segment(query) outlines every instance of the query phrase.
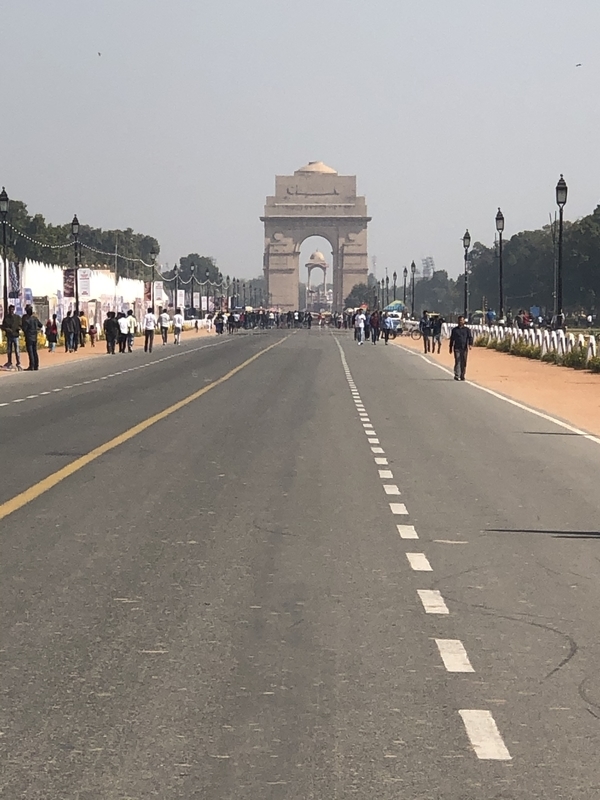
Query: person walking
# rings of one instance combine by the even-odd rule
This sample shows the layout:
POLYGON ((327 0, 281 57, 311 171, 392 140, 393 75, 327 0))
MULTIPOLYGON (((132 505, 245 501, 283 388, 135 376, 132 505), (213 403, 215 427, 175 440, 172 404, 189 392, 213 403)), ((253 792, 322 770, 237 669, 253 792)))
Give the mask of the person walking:
POLYGON ((183 327, 184 319, 180 308, 177 308, 175 314, 173 318, 174 332, 174 344, 178 346, 181 342, 181 335, 183 327))
POLYGON ((119 349, 119 353, 125 353, 126 351, 128 332, 128 322, 125 313, 119 312, 117 319, 118 324, 119 328, 118 341, 119 349))
POLYGON ((127 344, 128 352, 132 353, 133 346, 135 334, 137 330, 138 325, 134 315, 132 309, 128 309, 126 320, 127 322, 127 344))
POLYGON ((445 321, 441 314, 433 318, 431 332, 432 330, 432 353, 435 353, 435 348, 437 343, 437 353, 439 354, 441 350, 442 336, 442 328, 445 321))
POLYGON ((355 327, 357 342, 359 346, 364 343, 365 335, 365 329, 366 317, 362 309, 359 309, 356 314, 354 323, 355 327))
POLYGON ((12 369, 12 355, 15 354, 15 366, 18 371, 22 370, 20 359, 20 347, 19 338, 22 327, 22 320, 20 315, 16 314, 14 305, 8 305, 8 312, 4 317, 0 326, 6 337, 7 343, 7 361, 4 366, 5 369, 12 369))
POLYGON ((372 312, 370 319, 370 326, 371 340, 373 345, 376 345, 378 339, 380 335, 380 319, 379 314, 377 310, 372 312))
POLYGON ((103 325, 104 334, 105 334, 107 354, 115 354, 115 346, 119 335, 120 329, 119 322, 117 321, 115 312, 109 311, 103 325))
POLYGON ((386 311, 383 317, 383 336, 385 345, 388 345, 390 334, 393 329, 393 323, 392 319, 386 311))
POLYGON ((22 329, 24 333, 26 347, 29 359, 28 371, 37 371, 39 368, 39 358, 37 348, 37 341, 38 333, 43 327, 37 316, 33 313, 33 309, 31 305, 26 305, 25 314, 22 320, 22 329))
POLYGON ((162 343, 164 347, 167 343, 168 335, 170 320, 169 314, 164 308, 159 316, 160 328, 162 339, 162 343))
POLYGON ((450 338, 449 348, 451 354, 454 353, 455 362, 454 371, 454 380, 459 381, 464 381, 467 363, 468 352, 473 345, 473 336, 470 328, 465 325, 465 320, 464 316, 459 316, 457 326, 453 328, 450 338))
POLYGON ((419 322, 419 329, 421 332, 423 338, 424 348, 424 352, 426 353, 430 352, 431 348, 431 321, 428 313, 425 309, 419 322))
POLYGON ((149 307, 143 321, 144 335, 144 352, 152 352, 154 336, 157 325, 157 320, 156 316, 153 312, 153 308, 149 307))
POLYGON ((86 339, 89 325, 87 316, 85 315, 84 311, 80 311, 79 314, 80 329, 79 334, 79 343, 81 347, 85 347, 86 339))
POLYGON ((71 317, 72 312, 68 311, 61 324, 61 333, 63 337, 65 349, 65 353, 69 353, 73 352, 74 342, 73 344, 74 334, 74 326, 72 316, 71 317))
POLYGON ((81 326, 80 320, 79 316, 77 312, 73 312, 72 316, 73 326, 73 351, 77 352, 80 344, 81 326))
POLYGON ((94 321, 93 320, 89 326, 88 333, 89 331, 90 341, 91 347, 95 347, 95 344, 97 336, 97 329, 94 323, 94 321))
POLYGON ((45 329, 45 334, 49 350, 50 353, 54 353, 58 339, 58 332, 57 315, 53 314, 51 319, 48 319, 45 329))

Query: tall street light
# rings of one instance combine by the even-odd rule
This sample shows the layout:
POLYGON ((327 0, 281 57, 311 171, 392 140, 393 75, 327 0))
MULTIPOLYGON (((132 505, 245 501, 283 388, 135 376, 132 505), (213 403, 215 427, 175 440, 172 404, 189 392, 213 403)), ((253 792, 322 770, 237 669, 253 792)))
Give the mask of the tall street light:
POLYGON ((403 304, 406 309, 406 297, 407 283, 408 271, 407 267, 403 267, 403 304))
POLYGON ((6 232, 7 216, 9 208, 9 199, 6 191, 3 186, 0 195, 0 214, 2 225, 2 245, 3 267, 3 317, 8 313, 8 275, 7 252, 6 232))
POLYGON ((179 267, 177 264, 174 268, 174 278, 175 284, 173 305, 176 309, 178 300, 179 280, 179 267))
POLYGON ((389 278, 386 274, 385 280, 386 294, 386 306, 390 305, 389 304, 389 278))
POLYGON ((396 300, 396 296, 397 278, 397 274, 395 270, 392 277, 393 279, 393 297, 394 303, 396 300))
POLYGON ((209 280, 210 272, 208 268, 207 267, 205 271, 206 287, 206 316, 208 316, 209 308, 209 299, 210 285, 209 280))
POLYGON ((190 304, 191 316, 193 317, 195 316, 194 311, 194 291, 195 269, 195 265, 193 262, 190 266, 190 304))
MULTIPOLYGON (((74 273, 75 295, 75 311, 78 316, 79 310, 79 289, 78 280, 79 258, 79 232, 80 226, 76 214, 73 218, 71 225, 71 231, 74 238, 74 254, 75 268, 74 273)), ((117 276, 115 276, 115 280, 117 280, 117 276)))
POLYGON ((563 276, 562 272, 563 260, 563 213, 564 207, 567 201, 568 188, 562 173, 556 187, 556 201, 559 208, 559 227, 558 250, 555 308, 556 324, 557 327, 563 327, 564 323, 563 302, 563 276))
POLYGON ((152 310, 154 313, 155 299, 155 268, 157 253, 153 248, 150 253, 151 263, 151 302, 152 310))
POLYGON ((415 283, 416 265, 413 259, 410 267, 412 276, 411 283, 411 315, 414 319, 415 307, 415 283))
POLYGON ((496 216, 496 229, 499 235, 499 249, 498 253, 499 257, 499 272, 498 276, 499 284, 499 296, 498 311, 500 320, 504 319, 504 299, 503 276, 503 235, 505 220, 500 208, 498 208, 498 212, 496 216))
POLYGON ((468 321, 468 305, 469 307, 468 298, 468 253, 471 242, 471 237, 467 228, 463 237, 464 259, 464 313, 465 321, 468 321))

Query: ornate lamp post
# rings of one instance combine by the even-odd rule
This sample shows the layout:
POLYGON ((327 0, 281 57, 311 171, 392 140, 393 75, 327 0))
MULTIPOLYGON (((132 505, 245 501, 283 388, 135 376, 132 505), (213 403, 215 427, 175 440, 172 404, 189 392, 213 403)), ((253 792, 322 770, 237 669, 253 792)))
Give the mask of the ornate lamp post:
POLYGON ((225 285, 226 293, 226 309, 228 312, 229 308, 229 298, 230 282, 230 278, 228 274, 226 277, 225 285))
POLYGON ((504 217, 499 207, 496 217, 496 227, 499 237, 499 249, 498 253, 499 259, 499 272, 498 276, 499 284, 499 302, 498 307, 499 319, 504 319, 504 300, 503 277, 503 243, 504 217))
POLYGON ((389 278, 386 274, 385 280, 386 300, 386 306, 390 305, 389 304, 389 278))
POLYGON ((467 228, 463 237, 464 259, 464 313, 465 321, 468 321, 468 253, 471 242, 471 237, 467 228))
POLYGON ((406 297, 407 283, 408 271, 407 267, 403 267, 403 303, 406 308, 406 297))
POLYGON ((210 284, 209 280, 210 272, 208 268, 205 270, 206 286, 206 315, 208 315, 209 309, 209 302, 210 284))
POLYGON ((155 265, 157 254, 153 248, 150 253, 151 263, 151 302, 152 310, 154 313, 155 297, 155 290, 154 286, 155 282, 154 280, 155 274, 155 265))
POLYGON ((191 316, 193 317, 195 316, 194 311, 194 291, 195 269, 195 265, 193 262, 190 266, 190 308, 191 316))
MULTIPOLYGON (((73 218, 71 225, 71 231, 74 238, 74 257, 75 267, 74 274, 75 296, 75 313, 79 314, 79 291, 78 280, 79 258, 79 232, 80 226, 76 214, 73 218)), ((115 276, 115 280, 117 280, 117 276, 115 276)))
POLYGON ((558 250, 557 272, 555 305, 556 327, 563 327, 564 323, 563 302, 563 213, 564 207, 567 201, 568 189, 567 185, 562 174, 561 175, 556 187, 556 201, 559 208, 559 227, 558 250))
POLYGON ((6 191, 3 186, 0 195, 0 214, 2 225, 2 245, 3 267, 3 317, 8 313, 8 274, 7 253, 6 230, 7 218, 9 207, 9 199, 6 191))
POLYGON ((177 264, 174 268, 174 282, 175 289, 174 287, 173 307, 175 308, 177 307, 177 303, 179 284, 179 267, 177 264))
POLYGON ((411 276, 412 274, 411 283, 411 317, 415 318, 414 317, 415 309, 415 281, 416 265, 413 259, 411 266, 411 276))
POLYGON ((396 300, 396 296, 397 278, 397 274, 395 270, 392 277, 393 279, 393 297, 394 303, 396 300))

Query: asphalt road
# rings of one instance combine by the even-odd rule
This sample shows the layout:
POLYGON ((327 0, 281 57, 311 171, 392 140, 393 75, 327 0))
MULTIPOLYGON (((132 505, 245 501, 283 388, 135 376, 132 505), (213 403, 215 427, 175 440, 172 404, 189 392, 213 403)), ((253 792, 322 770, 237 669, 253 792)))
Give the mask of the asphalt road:
POLYGON ((596 755, 600 728, 599 445, 446 375, 414 354, 393 346, 357 347, 347 335, 316 330, 250 335, 126 355, 19 376, 0 382, 2 698, 0 797, 47 800, 245 799, 510 800, 593 798, 600 796, 600 766, 596 755), (11 498, 31 487, 20 508, 12 511, 11 498), (65 475, 51 488, 42 481, 65 475))

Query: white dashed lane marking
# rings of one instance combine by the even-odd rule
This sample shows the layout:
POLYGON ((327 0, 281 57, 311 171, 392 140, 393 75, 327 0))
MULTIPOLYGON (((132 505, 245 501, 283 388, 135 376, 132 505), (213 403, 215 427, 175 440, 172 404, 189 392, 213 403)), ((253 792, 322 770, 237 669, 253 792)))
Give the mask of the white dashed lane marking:
POLYGON ((503 741, 491 712, 484 710, 458 710, 463 721, 470 742, 478 758, 485 760, 511 760, 511 756, 503 741))
POLYGON ((412 569, 415 571, 419 571, 423 572, 428 571, 428 572, 433 570, 429 561, 424 553, 406 553, 406 556, 412 569))
POLYGON ((436 614, 447 615, 449 614, 449 610, 441 594, 438 590, 418 590, 417 592, 420 599, 427 614, 436 614))
POLYGON ((379 472, 379 477, 382 479, 393 479, 393 474, 391 470, 381 469, 377 472, 379 472))
POLYGON ((394 495, 399 496, 401 493, 397 485, 391 484, 384 484, 383 486, 384 490, 387 495, 394 495))
POLYGON ((408 515, 408 512, 405 503, 390 503, 390 509, 393 515, 408 515))
POLYGON ((473 673, 474 671, 469 659, 465 648, 460 640, 444 639, 435 639, 436 644, 445 667, 448 672, 459 673, 473 673))
POLYGON ((410 525, 406 525, 398 524, 397 527, 398 532, 401 538, 406 539, 417 539, 419 538, 414 526, 410 525))
POLYGON ((388 459, 386 458, 380 458, 376 457, 374 460, 377 465, 388 465, 388 459))
POLYGON ((382 454, 385 452, 383 448, 379 447, 371 447, 372 454, 373 453, 382 454))

